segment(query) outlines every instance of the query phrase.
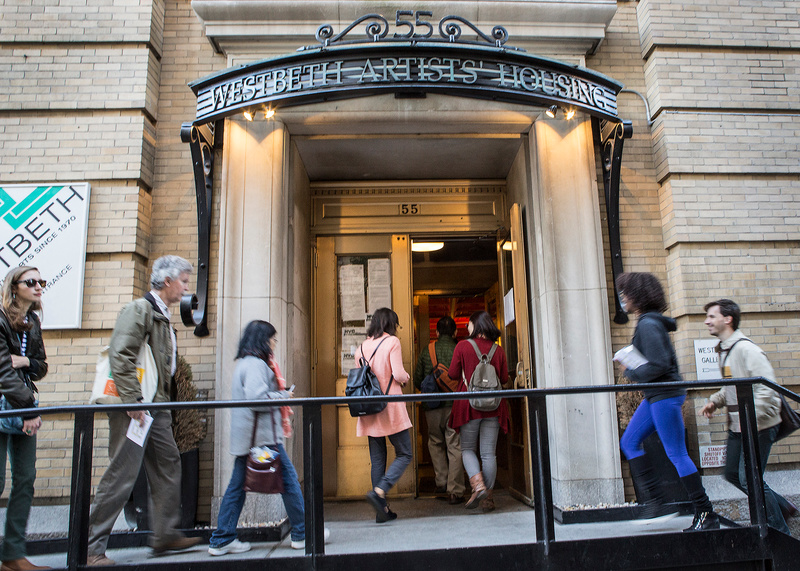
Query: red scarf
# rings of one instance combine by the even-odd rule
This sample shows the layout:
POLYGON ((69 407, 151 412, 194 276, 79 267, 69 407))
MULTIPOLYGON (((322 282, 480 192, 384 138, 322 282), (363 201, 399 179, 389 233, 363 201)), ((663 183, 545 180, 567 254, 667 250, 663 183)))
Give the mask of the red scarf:
MULTIPOLYGON (((282 405, 281 410, 283 430, 284 437, 288 438, 292 436, 292 430, 290 417, 293 413, 291 407, 282 405)), ((268 365, 272 370, 276 377, 278 386, 281 391, 286 390, 286 382, 276 361, 273 355, 270 355, 268 365)))

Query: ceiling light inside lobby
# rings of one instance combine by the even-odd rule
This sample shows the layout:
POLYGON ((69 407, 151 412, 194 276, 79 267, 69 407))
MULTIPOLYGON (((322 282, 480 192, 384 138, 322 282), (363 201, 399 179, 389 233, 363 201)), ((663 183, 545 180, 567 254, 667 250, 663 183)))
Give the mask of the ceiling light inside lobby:
POLYGON ((444 247, 444 242, 420 242, 412 241, 412 245, 411 248, 413 252, 429 252, 438 251, 444 247))

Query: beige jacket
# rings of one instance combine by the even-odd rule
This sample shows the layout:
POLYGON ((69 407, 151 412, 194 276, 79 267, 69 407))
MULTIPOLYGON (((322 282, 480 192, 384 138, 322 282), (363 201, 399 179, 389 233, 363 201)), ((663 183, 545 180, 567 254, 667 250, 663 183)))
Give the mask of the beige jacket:
MULTIPOLYGON (((763 377, 775 383, 775 373, 763 350, 737 330, 727 339, 720 343, 720 367, 725 378, 763 377), (723 365, 730 368, 730 377, 724 373, 723 365), (736 343, 735 348, 730 349, 736 343)), ((772 427, 780 423, 781 402, 778 393, 757 382, 753 387, 757 426, 759 431, 772 427)), ((727 407, 728 419, 728 428, 733 432, 741 432, 736 387, 727 385, 709 398, 717 408, 727 407)))

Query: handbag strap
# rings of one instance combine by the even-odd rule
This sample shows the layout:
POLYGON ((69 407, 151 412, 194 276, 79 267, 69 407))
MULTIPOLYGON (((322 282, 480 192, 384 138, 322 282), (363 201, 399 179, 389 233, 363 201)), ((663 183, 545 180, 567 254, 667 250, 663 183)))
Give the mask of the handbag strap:
POLYGON ((255 416, 251 438, 251 444, 250 448, 253 448, 255 445, 255 439, 256 435, 259 416, 259 412, 258 411, 254 411, 254 416, 255 416))

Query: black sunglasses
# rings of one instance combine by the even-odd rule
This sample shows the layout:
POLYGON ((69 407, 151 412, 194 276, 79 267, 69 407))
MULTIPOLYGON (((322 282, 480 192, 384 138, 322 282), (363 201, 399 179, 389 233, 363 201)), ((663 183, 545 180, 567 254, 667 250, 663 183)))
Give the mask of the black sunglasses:
POLYGON ((15 284, 19 284, 23 283, 29 288, 34 288, 37 283, 43 288, 46 287, 47 282, 43 279, 38 280, 30 278, 30 279, 16 281, 15 284))

